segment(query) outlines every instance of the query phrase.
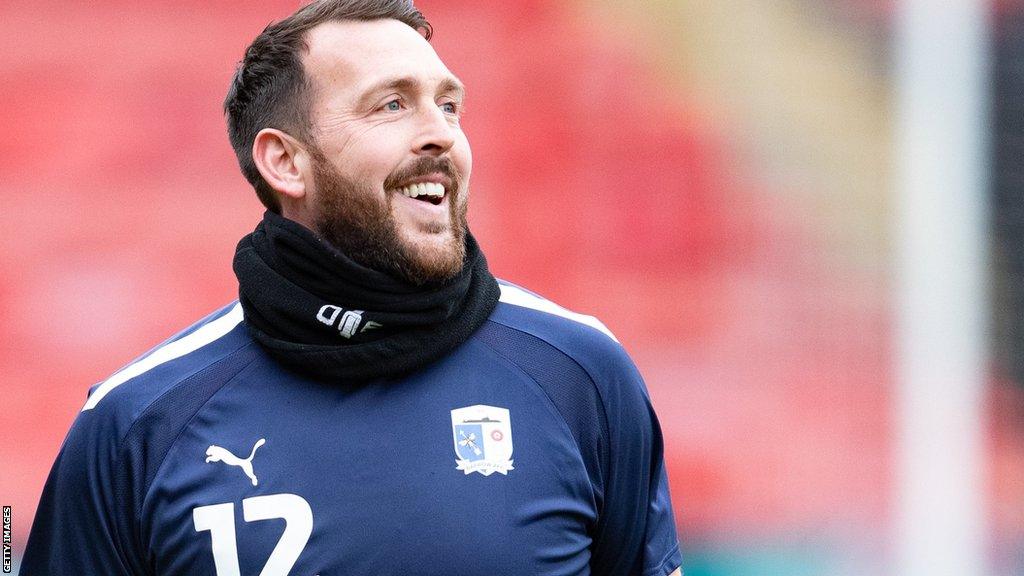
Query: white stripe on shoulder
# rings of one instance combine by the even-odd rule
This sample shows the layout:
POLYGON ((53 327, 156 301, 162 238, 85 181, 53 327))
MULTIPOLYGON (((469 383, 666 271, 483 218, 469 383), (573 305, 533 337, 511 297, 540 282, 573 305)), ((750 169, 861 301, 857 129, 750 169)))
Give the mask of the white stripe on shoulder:
POLYGON ((82 411, 91 410, 109 393, 118 386, 160 365, 188 354, 215 341, 229 333, 243 320, 243 312, 240 304, 236 304, 232 309, 222 316, 202 326, 186 336, 162 346, 144 358, 126 367, 102 382, 88 399, 82 411))
POLYGON ((501 294, 499 300, 505 303, 536 310, 559 316, 590 326, 604 333, 614 341, 619 342, 612 332, 599 320, 592 316, 576 313, 562 307, 550 301, 535 295, 516 286, 499 283, 501 294))

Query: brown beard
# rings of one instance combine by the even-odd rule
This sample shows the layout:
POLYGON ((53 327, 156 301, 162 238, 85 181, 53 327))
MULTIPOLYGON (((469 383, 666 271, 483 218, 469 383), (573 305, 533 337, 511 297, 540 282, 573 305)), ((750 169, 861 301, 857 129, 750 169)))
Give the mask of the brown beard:
MULTIPOLYGON (((318 204, 315 211, 315 230, 320 237, 363 266, 389 274, 418 286, 445 282, 456 276, 463 268, 465 255, 466 203, 461 200, 461 176, 448 158, 423 157, 412 165, 389 176, 384 183, 385 199, 381 202, 371 184, 352 180, 337 170, 317 148, 311 151, 318 204), (452 233, 446 250, 429 254, 418 251, 403 240, 392 212, 394 184, 422 175, 439 172, 448 176, 453 184, 447 192, 452 233)), ((446 226, 441 226, 430 233, 443 233, 446 226)))

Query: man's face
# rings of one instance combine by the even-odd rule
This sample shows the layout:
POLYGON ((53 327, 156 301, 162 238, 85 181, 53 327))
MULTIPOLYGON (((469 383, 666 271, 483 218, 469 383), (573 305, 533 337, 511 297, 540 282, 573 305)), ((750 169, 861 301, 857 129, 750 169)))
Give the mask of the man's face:
POLYGON ((460 82, 446 68, 427 41, 411 27, 394 20, 327 22, 308 32, 309 52, 304 59, 305 71, 314 88, 310 116, 313 142, 306 142, 311 156, 309 206, 317 233, 357 261, 416 283, 443 281, 460 271, 464 257, 465 217, 472 160, 469 145, 459 125, 463 94, 460 82))

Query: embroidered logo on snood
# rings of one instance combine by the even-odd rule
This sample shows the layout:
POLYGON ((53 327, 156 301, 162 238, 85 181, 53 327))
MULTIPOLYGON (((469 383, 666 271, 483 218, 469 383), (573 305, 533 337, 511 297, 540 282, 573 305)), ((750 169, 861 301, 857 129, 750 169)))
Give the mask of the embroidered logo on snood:
POLYGON ((295 371, 326 381, 349 382, 404 375, 437 360, 467 340, 487 320, 497 303, 500 291, 473 236, 466 231, 466 253, 462 270, 444 283, 417 286, 357 263, 301 225, 268 210, 255 230, 239 242, 233 262, 246 323, 251 334, 271 356, 295 371))

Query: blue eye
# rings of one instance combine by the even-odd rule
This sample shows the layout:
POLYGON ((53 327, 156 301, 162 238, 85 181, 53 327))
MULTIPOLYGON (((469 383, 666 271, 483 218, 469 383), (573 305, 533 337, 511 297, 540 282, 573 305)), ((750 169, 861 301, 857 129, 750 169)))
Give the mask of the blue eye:
POLYGON ((388 111, 395 112, 401 110, 401 103, 397 100, 392 100, 385 104, 384 108, 388 111))
POLYGON ((453 102, 449 102, 441 105, 443 112, 447 114, 456 114, 457 110, 456 111, 456 106, 453 102))

